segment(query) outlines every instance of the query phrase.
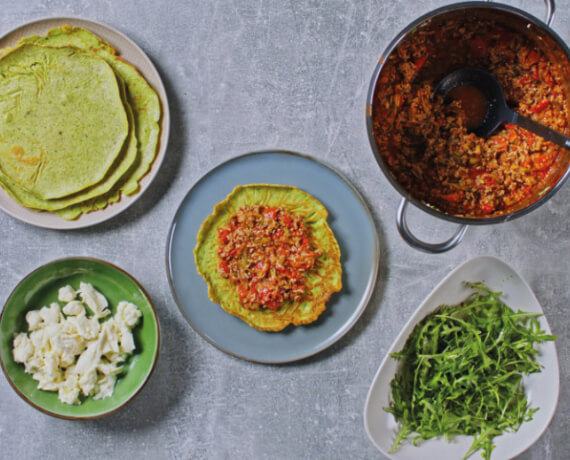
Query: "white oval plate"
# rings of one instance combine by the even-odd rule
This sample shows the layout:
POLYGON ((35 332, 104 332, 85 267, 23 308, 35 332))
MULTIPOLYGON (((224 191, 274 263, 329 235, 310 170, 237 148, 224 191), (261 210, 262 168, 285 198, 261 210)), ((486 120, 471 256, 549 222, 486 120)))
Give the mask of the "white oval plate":
POLYGON ((92 32, 113 46, 117 51, 119 56, 135 66, 157 93, 161 102, 162 115, 160 123, 161 129, 157 155, 151 169, 140 182, 140 191, 132 196, 123 195, 120 201, 108 206, 102 210, 84 214, 76 220, 70 221, 61 218, 55 214, 48 212, 37 212, 22 206, 9 196, 4 190, 0 188, 0 209, 15 218, 35 226, 54 229, 74 229, 87 227, 108 220, 128 208, 139 198, 155 177, 164 159, 170 130, 170 119, 168 102, 166 92, 159 74, 149 58, 139 46, 126 36, 117 30, 107 25, 94 21, 79 18, 67 17, 42 18, 22 25, 0 37, 0 49, 15 45, 21 38, 32 35, 43 35, 53 28, 63 25, 70 25, 84 28, 92 32))
MULTIPOLYGON (((373 444, 385 455, 392 459, 405 460, 415 460, 419 458, 445 460, 463 458, 474 438, 466 436, 459 436, 449 442, 441 438, 429 440, 415 448, 408 439, 393 453, 389 453, 394 441, 397 425, 393 415, 383 410, 389 403, 391 391, 390 383, 397 369, 398 361, 390 357, 390 353, 401 350, 416 324, 442 304, 456 304, 464 300, 473 291, 465 286, 464 281, 483 282, 490 290, 503 292, 501 299, 513 309, 531 312, 544 313, 530 287, 515 270, 504 262, 492 256, 479 256, 468 261, 454 270, 430 293, 405 326, 391 347, 379 368, 369 391, 364 411, 364 422, 366 431, 373 444)), ((540 345, 540 355, 536 358, 543 367, 542 371, 523 378, 530 406, 540 408, 533 416, 533 421, 523 423, 517 432, 504 434, 494 439, 495 446, 490 459, 502 459, 515 457, 536 442, 548 426, 555 412, 559 394, 559 370, 557 354, 554 342, 546 342, 540 345)), ((541 316, 539 320, 541 327, 548 334, 552 333, 545 317, 541 316)))

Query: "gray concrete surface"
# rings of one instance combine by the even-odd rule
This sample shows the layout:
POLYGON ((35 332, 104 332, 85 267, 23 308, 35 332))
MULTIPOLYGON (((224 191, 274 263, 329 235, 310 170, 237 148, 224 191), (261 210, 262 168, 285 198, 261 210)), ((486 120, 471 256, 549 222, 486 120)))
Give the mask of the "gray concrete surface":
MULTIPOLYGON (((172 131, 165 164, 148 192, 122 216, 91 229, 63 232, 40 229, 21 223, 0 212, 0 302, 4 302, 18 281, 37 266, 64 256, 93 256, 113 262, 133 274, 147 288, 159 312, 163 336, 160 360, 149 384, 132 403, 114 415, 94 421, 73 422, 56 419, 36 411, 19 398, 2 375, 0 379, 0 458, 72 458, 353 459, 382 458, 365 435, 362 413, 369 385, 391 342, 425 296, 454 267, 475 255, 493 253, 514 266, 531 284, 557 336, 562 389, 556 416, 540 440, 519 458, 539 460, 570 458, 569 427, 570 401, 570 346, 568 308, 570 259, 569 222, 570 184, 566 184, 552 200, 526 217, 505 224, 472 228, 459 248, 442 255, 426 255, 410 248, 401 239, 393 223, 399 196, 385 180, 372 157, 365 130, 364 115, 366 91, 378 56, 398 31, 421 14, 449 2, 437 0, 287 1, 74 1, 68 0, 14 1, 0 0, 0 34, 38 17, 74 15, 105 22, 129 35, 150 55, 164 79, 171 105, 172 131), (289 149, 322 158, 344 173, 365 197, 374 215, 382 246, 381 270, 373 299, 352 331, 333 347, 300 363, 281 366, 258 365, 236 359, 209 345, 183 320, 169 289, 165 267, 166 235, 175 210, 191 185, 210 168, 241 153, 269 148, 289 149)), ((453 227, 416 210, 410 217, 422 236, 449 235, 453 227)), ((570 1, 559 0, 553 28, 569 43, 570 1)), ((541 0, 510 2, 543 17, 541 0)))

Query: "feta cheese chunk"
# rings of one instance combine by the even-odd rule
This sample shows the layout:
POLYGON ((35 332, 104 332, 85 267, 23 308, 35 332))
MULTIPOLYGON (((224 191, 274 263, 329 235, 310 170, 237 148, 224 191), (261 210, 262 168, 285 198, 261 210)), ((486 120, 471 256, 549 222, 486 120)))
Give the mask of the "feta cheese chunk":
POLYGON ((24 333, 19 333, 15 335, 13 342, 13 358, 16 363, 24 363, 33 355, 34 351, 34 347, 28 336, 24 333))
POLYGON ((58 289, 58 300, 62 302, 70 302, 76 299, 77 295, 76 291, 69 285, 68 285, 58 289))
POLYGON ((117 312, 114 319, 123 323, 130 328, 134 327, 137 323, 142 314, 138 308, 133 304, 129 302, 125 301, 120 301, 117 307, 117 312))
POLYGON ((61 313, 59 304, 55 303, 51 303, 49 307, 45 307, 45 306, 40 309, 39 314, 41 319, 46 325, 59 323, 61 317, 61 313))
POLYGON ((108 315, 111 312, 107 309, 108 305, 107 300, 102 294, 95 290, 92 284, 80 282, 79 294, 82 300, 92 312, 95 318, 102 318, 108 315))
POLYGON ((91 340, 96 338, 99 333, 100 329, 100 324, 96 318, 89 318, 84 315, 73 317, 67 317, 67 322, 71 321, 75 326, 77 332, 79 336, 86 340, 91 340))
POLYGON ((115 381, 116 379, 114 375, 106 375, 99 378, 97 382, 98 390, 93 397, 96 400, 105 398, 111 396, 113 392, 115 381))
POLYGON ((70 404, 75 404, 79 402, 80 388, 78 382, 79 378, 77 374, 70 373, 68 376, 66 372, 66 377, 58 389, 58 397, 63 403, 70 404))
POLYGON ((33 311, 29 311, 26 315, 26 320, 28 324, 28 330, 31 331, 38 329, 43 321, 39 313, 39 311, 35 310, 31 310, 33 311))
POLYGON ((65 315, 70 316, 78 316, 78 315, 86 313, 85 308, 81 302, 73 299, 70 301, 64 306, 62 310, 65 315))

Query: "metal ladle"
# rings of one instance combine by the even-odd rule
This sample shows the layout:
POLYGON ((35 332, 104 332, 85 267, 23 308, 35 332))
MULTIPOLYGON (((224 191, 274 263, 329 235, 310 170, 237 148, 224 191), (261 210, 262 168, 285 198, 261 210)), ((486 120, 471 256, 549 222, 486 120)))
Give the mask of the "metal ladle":
POLYGON ((480 137, 486 137, 493 133, 502 123, 510 123, 521 127, 566 149, 570 149, 570 138, 554 130, 532 120, 514 111, 508 107, 502 87, 495 77, 487 72, 480 69, 466 67, 452 72, 442 79, 435 88, 434 93, 440 95, 445 99, 452 89, 462 86, 473 87, 479 90, 487 101, 487 112, 482 122, 471 131, 480 137))

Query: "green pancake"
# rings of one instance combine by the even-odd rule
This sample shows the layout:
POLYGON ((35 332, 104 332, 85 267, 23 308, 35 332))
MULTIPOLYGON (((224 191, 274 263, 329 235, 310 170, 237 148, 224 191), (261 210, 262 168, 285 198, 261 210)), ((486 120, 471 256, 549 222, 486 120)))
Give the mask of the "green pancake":
POLYGON ((87 200, 60 210, 54 211, 55 214, 67 220, 74 220, 81 216, 82 214, 103 209, 109 205, 119 201, 121 197, 121 193, 120 190, 111 190, 111 191, 101 196, 87 200))
POLYGON ((121 152, 129 132, 129 122, 121 96, 119 84, 112 68, 104 60, 71 47, 54 47, 23 44, 5 53, 0 60, 0 169, 5 177, 27 192, 43 200, 57 199, 77 193, 101 181, 105 176, 121 152))
POLYGON ((295 187, 278 185, 254 184, 243 186, 237 186, 227 198, 216 205, 213 212, 203 223, 198 233, 194 256, 198 272, 208 283, 208 294, 211 300, 221 305, 225 311, 240 318, 254 328, 266 331, 279 331, 290 324, 299 325, 311 323, 325 310, 325 304, 333 293, 341 289, 341 278, 340 249, 332 231, 326 221, 328 213, 325 207, 309 194, 295 187), (221 276, 218 271, 219 260, 217 253, 218 243, 217 232, 241 206, 251 206, 256 204, 281 208, 294 215, 301 217, 310 233, 311 244, 322 251, 313 269, 307 273, 306 285, 307 292, 302 302, 287 302, 278 310, 263 309, 250 311, 241 305, 236 289, 230 280, 221 276))
POLYGON ((158 96, 141 74, 129 63, 121 59, 113 47, 89 31, 78 27, 64 25, 50 30, 45 36, 31 36, 23 39, 18 43, 31 43, 39 45, 56 46, 72 46, 102 58, 113 68, 116 73, 126 84, 128 101, 134 112, 136 134, 140 157, 139 165, 132 172, 128 180, 122 185, 121 190, 129 196, 139 191, 139 181, 149 171, 156 156, 160 130, 161 105, 158 96))
MULTIPOLYGON (((127 141, 123 146, 123 150, 110 169, 109 173, 101 182, 78 193, 67 197, 50 200, 44 200, 23 189, 0 171, 0 186, 10 195, 24 206, 38 210, 56 211, 66 209, 61 212, 61 216, 67 219, 73 219, 94 207, 101 208, 94 205, 98 202, 108 202, 116 192, 110 190, 115 186, 122 183, 129 174, 138 164, 137 140, 134 131, 134 120, 132 111, 126 103, 125 107, 130 127, 127 141)), ((122 97, 126 97, 124 86, 119 80, 122 97)))

